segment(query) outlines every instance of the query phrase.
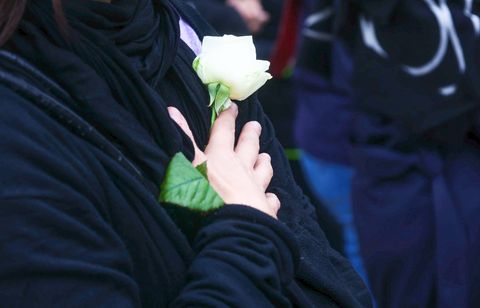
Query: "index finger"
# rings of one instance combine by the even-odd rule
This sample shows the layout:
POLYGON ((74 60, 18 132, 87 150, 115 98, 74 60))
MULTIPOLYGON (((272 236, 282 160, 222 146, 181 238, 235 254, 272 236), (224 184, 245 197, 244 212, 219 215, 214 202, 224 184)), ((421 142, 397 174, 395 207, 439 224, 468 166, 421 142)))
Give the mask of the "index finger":
POLYGON ((213 148, 219 148, 227 150, 233 150, 235 141, 235 121, 238 114, 238 108, 236 104, 232 103, 231 107, 221 113, 218 117, 214 123, 212 128, 208 145, 205 151, 206 153, 213 148))
POLYGON ((178 109, 172 106, 168 107, 167 108, 170 116, 177 124, 190 139, 193 145, 195 154, 194 160, 192 162, 193 165, 196 166, 202 163, 206 160, 205 155, 200 149, 197 145, 195 139, 186 119, 178 109))

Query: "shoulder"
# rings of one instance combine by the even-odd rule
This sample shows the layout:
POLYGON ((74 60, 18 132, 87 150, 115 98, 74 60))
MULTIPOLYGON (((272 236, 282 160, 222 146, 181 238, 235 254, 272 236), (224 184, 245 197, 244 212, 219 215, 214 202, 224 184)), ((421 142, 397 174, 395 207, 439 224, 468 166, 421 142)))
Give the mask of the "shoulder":
POLYGON ((2 123, 0 127, 0 134, 4 135, 6 134, 10 134, 16 131, 19 133, 29 131, 33 133, 38 130, 45 130, 45 124, 52 121, 52 119, 46 116, 44 111, 40 110, 34 103, 19 92, 14 91, 12 88, 0 83, 0 95, 1 99, 0 108, 0 122, 2 123))
POLYGON ((18 149, 17 145, 22 145, 29 146, 37 151, 49 148, 53 150, 69 145, 64 140, 77 141, 73 137, 70 131, 55 119, 50 111, 36 104, 34 100, 4 85, 0 84, 0 95, 1 99, 0 106, 0 147, 1 149, 0 154, 18 149))
MULTIPOLYGON (((62 135, 67 134, 67 131, 63 128, 48 114, 29 99, 19 93, 4 85, 0 84, 0 95, 1 99, 0 108, 0 157, 12 152, 18 152, 22 148, 29 148, 34 149, 37 153, 48 148, 55 148, 55 141, 62 135)), ((17 153, 17 157, 22 156, 21 153, 17 153)))
POLYGON ((103 306, 134 306, 139 294, 136 283, 131 277, 131 263, 123 244, 112 227, 108 225, 100 205, 104 203, 92 166, 93 160, 88 161, 82 153, 85 149, 81 139, 77 138, 43 109, 27 98, 0 83, 0 254, 5 258, 0 267, 0 295, 5 303, 48 306, 55 302, 65 306, 81 301, 103 306))
POLYGON ((74 198, 83 196, 84 201, 96 199, 98 194, 91 189, 97 182, 95 174, 90 166, 92 162, 88 158, 88 146, 86 142, 74 134, 59 122, 45 109, 39 106, 32 100, 0 83, 0 199, 24 198, 34 190, 36 194, 53 195, 58 199, 69 197, 74 198), (70 193, 72 188, 75 193, 70 193))

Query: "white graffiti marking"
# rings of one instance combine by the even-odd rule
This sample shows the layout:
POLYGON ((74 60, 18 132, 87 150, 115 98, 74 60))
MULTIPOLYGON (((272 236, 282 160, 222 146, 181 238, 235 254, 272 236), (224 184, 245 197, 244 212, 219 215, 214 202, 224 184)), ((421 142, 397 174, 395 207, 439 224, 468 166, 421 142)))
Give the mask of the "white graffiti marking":
POLYGON ((442 87, 439 91, 441 95, 446 96, 450 96, 457 92, 457 86, 455 85, 447 85, 449 86, 442 87))
POLYGON ((440 39, 439 46, 435 55, 432 60, 423 66, 415 67, 405 65, 404 68, 407 72, 414 76, 420 76, 428 74, 435 70, 442 62, 446 54, 448 46, 448 38, 451 41, 458 61, 460 72, 464 74, 466 67, 462 47, 455 29, 450 11, 444 0, 438 5, 432 0, 425 0, 436 17, 439 26, 440 34, 440 39))
POLYGON ((364 16, 360 16, 360 26, 362 31, 361 31, 363 39, 365 45, 370 48, 374 51, 380 56, 385 58, 389 58, 387 53, 382 47, 380 44, 376 34, 375 25, 374 27, 373 21, 369 20, 364 16))
POLYGON ((305 19, 303 34, 304 36, 312 38, 318 40, 329 41, 333 38, 331 33, 327 33, 314 30, 311 28, 315 25, 323 22, 327 20, 332 17, 334 12, 332 7, 329 7, 321 11, 313 14, 312 14, 305 19))
POLYGON ((479 35, 480 33, 480 18, 476 15, 472 13, 473 0, 465 0, 465 7, 464 12, 466 16, 470 18, 474 27, 476 34, 479 35))
MULTIPOLYGON (((414 66, 404 65, 402 66, 405 71, 413 76, 421 76, 429 74, 435 70, 443 61, 446 55, 450 43, 453 48, 457 60, 459 71, 463 74, 466 70, 466 64, 463 49, 454 24, 450 9, 445 0, 440 0, 438 4, 431 0, 423 0, 433 14, 439 26, 439 42, 437 50, 431 59, 423 65, 419 66, 414 66)), ((380 56, 384 58, 388 58, 388 54, 381 45, 376 33, 375 25, 373 21, 362 15, 360 21, 360 25, 364 44, 375 52, 380 56)), ((472 13, 473 0, 465 0, 464 14, 471 19, 474 28, 477 35, 480 35, 480 18, 472 13)), ((440 93, 445 96, 454 94, 456 90, 456 86, 448 86, 440 89, 440 93)))

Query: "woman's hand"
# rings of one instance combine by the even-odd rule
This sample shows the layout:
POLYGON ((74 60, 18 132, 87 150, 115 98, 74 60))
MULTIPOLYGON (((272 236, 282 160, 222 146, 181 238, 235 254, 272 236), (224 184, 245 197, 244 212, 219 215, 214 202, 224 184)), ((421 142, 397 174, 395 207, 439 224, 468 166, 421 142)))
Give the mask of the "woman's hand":
POLYGON ((259 154, 259 140, 261 129, 259 122, 248 122, 243 128, 235 148, 235 122, 238 112, 238 107, 232 103, 232 107, 221 113, 213 125, 209 141, 205 151, 201 151, 197 146, 187 122, 181 113, 174 107, 167 108, 171 117, 191 139, 195 149, 195 157, 193 163, 196 166, 206 161, 209 182, 225 202, 227 204, 240 204, 252 207, 265 213, 275 218, 280 207, 280 202, 276 195, 271 193, 265 193, 273 175, 273 171, 269 155, 265 153, 259 154))

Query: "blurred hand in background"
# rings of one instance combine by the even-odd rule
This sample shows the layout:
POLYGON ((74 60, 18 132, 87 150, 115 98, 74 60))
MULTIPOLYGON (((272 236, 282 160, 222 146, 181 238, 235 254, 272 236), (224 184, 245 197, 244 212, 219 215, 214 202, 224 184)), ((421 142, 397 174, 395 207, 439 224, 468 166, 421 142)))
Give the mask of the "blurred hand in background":
POLYGON ((260 31, 266 22, 268 22, 270 18, 269 14, 265 11, 260 0, 227 0, 226 4, 234 8, 240 15, 246 24, 250 32, 254 34, 260 31))

